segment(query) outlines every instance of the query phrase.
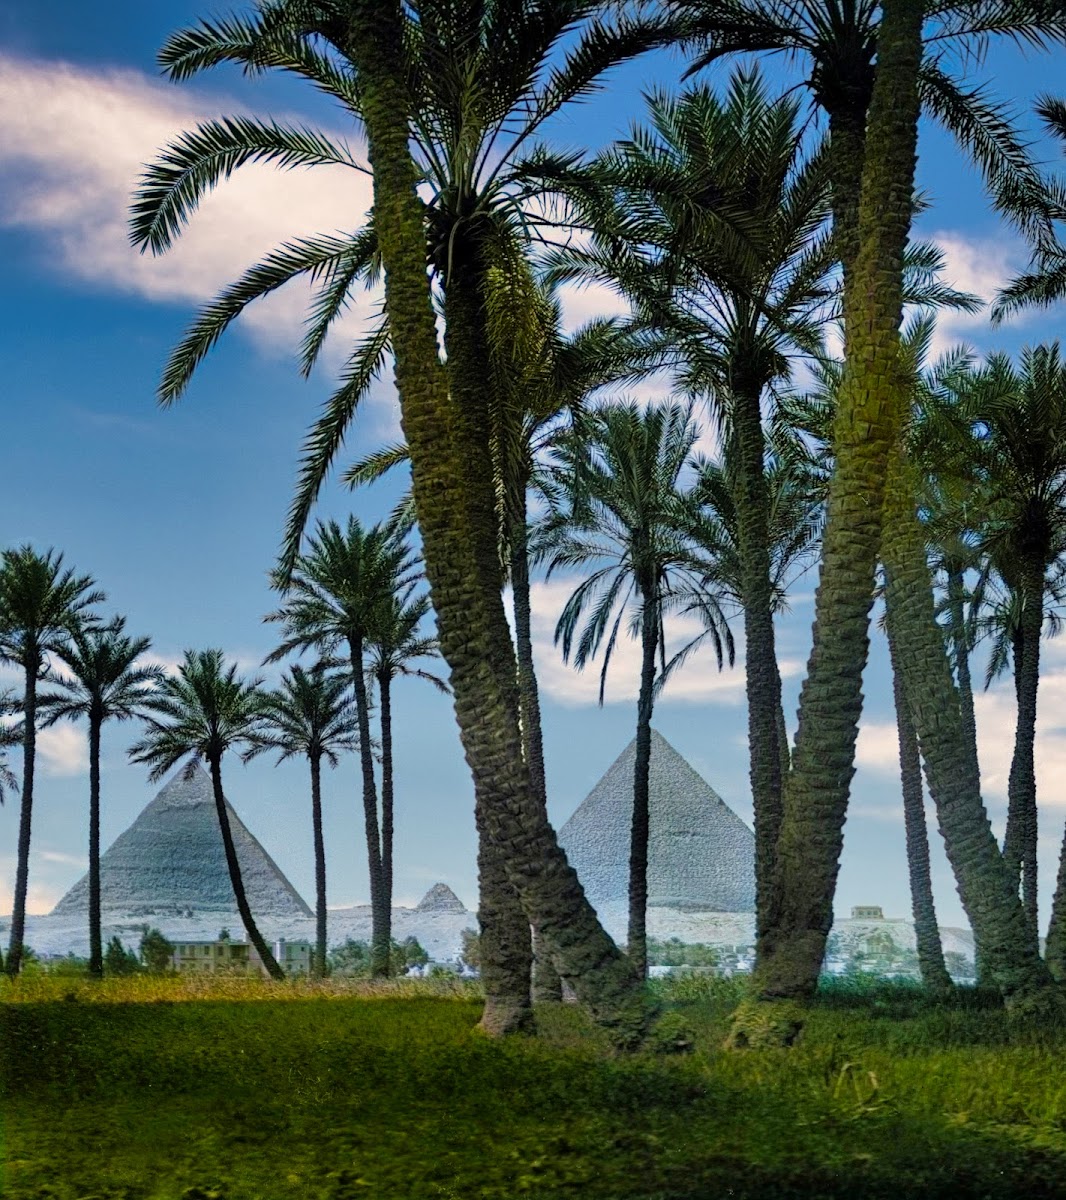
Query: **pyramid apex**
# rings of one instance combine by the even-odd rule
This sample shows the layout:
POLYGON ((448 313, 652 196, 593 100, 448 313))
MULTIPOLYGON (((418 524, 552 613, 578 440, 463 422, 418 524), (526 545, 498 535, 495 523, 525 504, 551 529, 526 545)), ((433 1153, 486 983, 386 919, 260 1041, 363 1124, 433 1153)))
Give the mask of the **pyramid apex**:
POLYGON ((424 912, 430 911, 437 912, 466 912, 465 907, 449 886, 442 882, 436 882, 426 893, 416 906, 415 911, 424 912))

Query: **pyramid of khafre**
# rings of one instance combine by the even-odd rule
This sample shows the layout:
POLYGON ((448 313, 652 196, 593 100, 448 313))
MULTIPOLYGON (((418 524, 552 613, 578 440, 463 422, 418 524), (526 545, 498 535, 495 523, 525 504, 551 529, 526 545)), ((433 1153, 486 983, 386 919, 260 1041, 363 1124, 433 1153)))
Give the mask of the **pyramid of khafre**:
MULTIPOLYGON (((654 729, 651 736, 649 817, 648 906, 710 912, 750 912, 755 909, 754 834, 673 747, 654 729)), ((594 908, 627 901, 635 758, 635 740, 624 750, 561 829, 558 837, 594 908)))
MULTIPOLYGON (((232 912, 236 909, 209 775, 198 762, 180 769, 101 858, 101 906, 105 911, 133 916, 180 910, 232 912)), ((249 903, 256 916, 312 916, 311 910, 227 801, 229 820, 249 903)), ((86 910, 88 903, 88 876, 81 878, 52 910, 55 916, 86 910)))

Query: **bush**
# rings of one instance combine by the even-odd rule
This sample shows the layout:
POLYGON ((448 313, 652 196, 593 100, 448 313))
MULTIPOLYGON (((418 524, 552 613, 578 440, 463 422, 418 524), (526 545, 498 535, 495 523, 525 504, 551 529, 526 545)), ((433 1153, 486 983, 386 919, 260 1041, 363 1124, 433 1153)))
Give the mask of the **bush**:
POLYGON ((119 937, 115 935, 109 940, 104 956, 104 969, 106 975, 117 976, 131 975, 139 972, 141 968, 140 960, 134 951, 126 949, 119 937))
POLYGON ((474 970, 479 970, 480 963, 479 935, 475 930, 467 929, 461 932, 461 949, 460 958, 464 964, 474 970))
POLYGON ((157 928, 149 928, 145 926, 144 931, 140 944, 140 959, 148 971, 155 973, 162 973, 171 969, 174 946, 157 928))
MULTIPOLYGON (((327 965, 330 973, 345 976, 359 976, 368 975, 370 970, 370 944, 365 941, 348 938, 343 944, 330 950, 327 955, 327 965)), ((390 953, 390 963, 393 974, 402 974, 412 965, 425 965, 429 960, 429 955, 415 937, 408 937, 402 943, 392 939, 390 953)))

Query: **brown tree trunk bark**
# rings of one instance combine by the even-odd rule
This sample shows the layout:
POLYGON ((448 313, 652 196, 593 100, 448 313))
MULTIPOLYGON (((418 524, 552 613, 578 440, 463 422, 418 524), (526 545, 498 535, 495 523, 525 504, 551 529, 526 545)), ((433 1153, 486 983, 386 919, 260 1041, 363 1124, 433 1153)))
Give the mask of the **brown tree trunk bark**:
POLYGON ((351 640, 349 650, 359 735, 365 842, 366 840, 372 923, 370 957, 370 971, 373 978, 388 976, 391 944, 389 929, 391 915, 385 904, 382 869, 382 849, 377 807, 378 801, 373 761, 369 714, 369 705, 363 668, 363 639, 357 636, 351 640))
POLYGON ((327 972, 327 909, 326 872, 321 795, 321 753, 313 753, 309 756, 311 779, 313 836, 315 865, 316 905, 316 945, 313 972, 318 978, 324 978, 327 972))
POLYGON ((1020 634, 1015 665, 1017 712, 1014 748, 1008 783, 1008 812, 1004 851, 1004 858, 1016 886, 1020 882, 1024 910, 1035 932, 1038 927, 1037 898, 1037 853, 1038 821, 1035 772, 1035 729, 1037 712, 1043 596, 1043 571, 1027 563, 1022 570, 1023 589, 1020 634))
MULTIPOLYGON (((523 744, 523 755, 528 768, 531 791, 542 807, 547 821, 546 785, 541 714, 533 654, 528 546, 528 527, 525 501, 526 483, 523 479, 511 533, 511 575, 514 607, 520 714, 523 744)), ((533 999, 537 1002, 558 1002, 562 1000, 561 980, 542 941, 533 930, 531 945, 533 999)))
POLYGON ((1011 1012, 1025 1017, 1056 1018, 1064 1012, 1063 1000, 1040 957, 1035 929, 1027 918, 994 837, 980 794, 980 787, 936 613, 926 553, 925 533, 917 517, 913 471, 900 446, 890 459, 882 552, 887 576, 886 603, 890 634, 895 644, 907 706, 916 727, 930 792, 963 904, 988 969, 1011 1012))
POLYGON ((755 984, 764 999, 810 997, 817 984, 829 931, 862 702, 861 682, 868 650, 868 629, 880 535, 885 465, 901 421, 899 360, 903 257, 910 232, 919 104, 917 86, 924 7, 920 0, 884 0, 878 48, 878 69, 869 115, 858 222, 858 249, 845 292, 846 359, 845 376, 833 436, 836 467, 831 481, 811 654, 800 700, 799 721, 777 850, 777 880, 755 984))
POLYGON ((265 942, 255 921, 248 902, 234 843, 221 781, 220 760, 214 757, 209 762, 217 817, 222 838, 227 867, 237 906, 246 934, 253 945, 270 977, 275 980, 285 979, 285 974, 265 942))
POLYGON ((920 975, 924 986, 932 993, 950 992, 954 985, 945 965, 932 888, 928 837, 926 825, 920 755, 917 737, 903 692, 893 644, 890 639, 890 651, 893 662, 893 686, 897 725, 908 869, 920 975))
POLYGON ((102 716, 97 712, 91 712, 89 720, 90 812, 89 817, 89 941, 90 945, 89 976, 98 979, 103 978, 103 957, 101 923, 100 842, 100 753, 102 716))
POLYGON ((362 109, 374 179, 374 211, 384 267, 404 433, 411 455, 414 498, 443 655, 450 668, 457 722, 474 781, 481 825, 502 854, 508 879, 518 890, 527 923, 537 927, 561 973, 620 1047, 640 1044, 655 1013, 629 963, 602 929, 532 792, 523 758, 518 713, 515 658, 502 601, 497 553, 486 554, 486 530, 475 528, 470 515, 485 505, 468 501, 470 489, 491 489, 492 465, 464 429, 461 407, 453 404, 439 357, 434 313, 426 271, 423 208, 416 191, 417 173, 408 146, 408 112, 398 0, 356 0, 350 14, 350 53, 360 77, 362 109))
POLYGON ((650 773, 651 727, 654 694, 655 658, 658 647, 659 620, 654 584, 646 584, 641 588, 643 609, 641 625, 642 656, 637 720, 629 865, 627 954, 635 969, 644 979, 648 968, 646 922, 648 887, 648 855, 650 824, 650 773))
POLYGON ((24 727, 23 740, 23 771, 16 873, 8 954, 5 968, 10 977, 15 977, 20 973, 23 950, 32 815, 36 736, 37 678, 40 654, 32 647, 27 653, 24 675, 25 685, 23 704, 24 727))

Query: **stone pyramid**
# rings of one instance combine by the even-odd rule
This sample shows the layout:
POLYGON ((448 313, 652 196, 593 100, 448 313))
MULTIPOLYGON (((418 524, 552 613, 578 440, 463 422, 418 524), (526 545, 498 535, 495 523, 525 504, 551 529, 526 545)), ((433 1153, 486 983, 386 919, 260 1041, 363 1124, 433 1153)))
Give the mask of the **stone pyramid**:
POLYGON ((467 911, 462 902, 447 884, 437 881, 426 893, 416 906, 415 911, 420 912, 442 912, 463 913, 467 911))
MULTIPOLYGON (((236 912, 209 775, 198 762, 191 767, 182 767, 101 857, 101 908, 111 914, 134 916, 183 912, 236 912)), ((269 855, 227 802, 230 823, 249 903, 255 917, 312 917, 312 912, 269 855)), ((65 915, 88 909, 88 879, 87 874, 66 893, 53 910, 53 915, 65 915)))
MULTIPOLYGON (((754 834, 668 742, 654 729, 651 736, 648 906, 710 912, 754 912, 754 834)), ((630 840, 636 748, 634 739, 616 760, 561 829, 558 837, 594 908, 627 903, 630 840)))

